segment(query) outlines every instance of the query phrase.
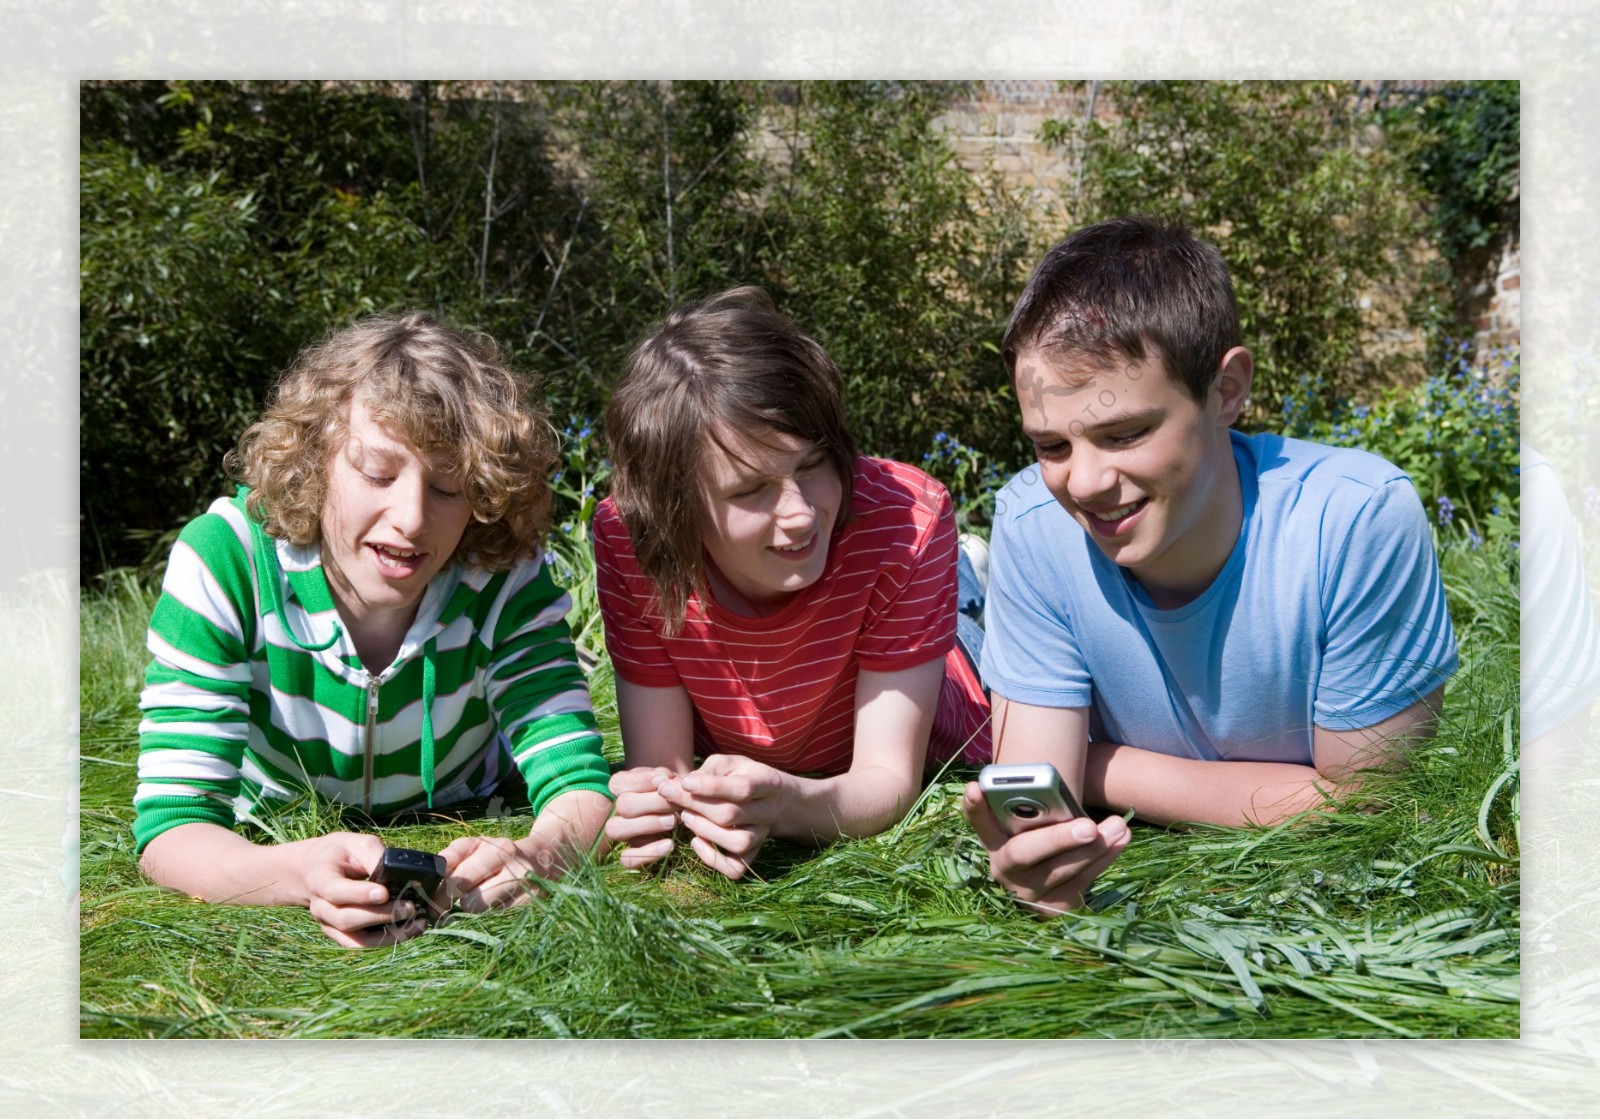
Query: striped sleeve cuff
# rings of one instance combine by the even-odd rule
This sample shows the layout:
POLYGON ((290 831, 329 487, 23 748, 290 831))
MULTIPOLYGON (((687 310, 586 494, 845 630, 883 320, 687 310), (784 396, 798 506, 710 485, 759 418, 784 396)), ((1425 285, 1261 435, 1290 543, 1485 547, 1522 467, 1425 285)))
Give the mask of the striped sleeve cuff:
POLYGON ((602 740, 598 732, 590 728, 567 737, 559 736, 530 751, 517 753, 517 762, 527 786, 532 807, 536 816, 555 797, 574 790, 591 790, 614 800, 609 788, 610 768, 601 751, 602 740))
POLYGON ((232 803, 200 796, 194 797, 158 795, 136 801, 135 819, 132 826, 135 840, 135 855, 141 855, 150 842, 165 831, 190 823, 212 823, 231 829, 235 823, 232 803))

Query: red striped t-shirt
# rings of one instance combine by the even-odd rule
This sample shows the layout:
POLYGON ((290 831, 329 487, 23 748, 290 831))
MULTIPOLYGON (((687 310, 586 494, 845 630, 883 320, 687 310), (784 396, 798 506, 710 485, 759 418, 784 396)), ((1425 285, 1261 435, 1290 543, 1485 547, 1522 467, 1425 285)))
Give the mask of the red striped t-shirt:
POLYGON ((611 498, 601 503, 593 519, 598 588, 608 651, 620 678, 648 687, 684 686, 694 706, 696 754, 742 754, 791 773, 835 774, 849 769, 853 753, 857 670, 898 671, 943 656, 946 668, 928 754, 934 762, 962 753, 968 761, 988 761, 988 705, 974 672, 954 644, 956 608, 956 532, 952 505, 944 486, 912 465, 862 456, 856 461, 850 517, 834 531, 823 576, 775 614, 761 618, 742 617, 691 593, 680 631, 665 637, 651 582, 640 570, 625 525, 611 498))

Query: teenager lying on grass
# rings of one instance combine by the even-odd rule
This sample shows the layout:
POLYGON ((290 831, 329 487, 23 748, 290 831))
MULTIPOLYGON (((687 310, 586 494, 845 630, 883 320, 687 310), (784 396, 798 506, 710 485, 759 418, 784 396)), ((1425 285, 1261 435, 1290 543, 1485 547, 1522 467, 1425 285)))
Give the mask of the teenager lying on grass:
POLYGON ((667 856, 681 823, 698 858, 732 879, 743 875, 768 835, 808 844, 880 832, 901 819, 916 798, 928 754, 937 762, 964 750, 969 761, 987 761, 987 706, 970 653, 957 646, 958 551, 952 506, 944 487, 911 465, 860 456, 846 425, 841 376, 821 347, 775 310, 762 290, 742 287, 678 311, 636 349, 606 413, 615 489, 594 516, 598 593, 616 684, 627 768, 611 779, 618 806, 606 833, 628 845, 621 862, 637 868, 667 856))
MULTIPOLYGON (((1400 470, 1370 453, 1233 430, 1254 377, 1226 267, 1217 250, 1176 226, 1122 218, 1083 229, 1049 250, 1029 280, 1006 329, 1002 350, 1038 460, 1000 491, 994 520, 982 676, 994 695, 995 754, 1000 762, 1052 762, 1082 801, 1160 823, 1272 824, 1352 789, 1364 768, 1400 765, 1406 742, 1431 735, 1444 684, 1457 666, 1455 642, 1426 516, 1413 486, 1400 470)), ((988 852, 993 875, 1025 903, 1047 913, 1072 908, 1129 841, 1120 816, 1056 824, 1008 837, 971 785, 963 808, 988 852)))
POLYGON ((309 789, 375 817, 485 798, 506 782, 524 783, 537 819, 524 839, 461 838, 445 849, 451 891, 469 911, 523 900, 528 872, 548 878, 597 839, 610 809, 609 773, 565 620, 569 602, 540 562, 550 500, 544 480, 555 457, 553 433, 525 383, 502 364, 491 342, 469 339, 420 314, 365 320, 306 351, 277 387, 265 416, 246 431, 227 465, 245 485, 187 526, 174 549, 150 627, 134 829, 143 867, 153 881, 212 901, 306 906, 333 940, 352 947, 394 943, 422 932, 424 919, 369 878, 385 846, 375 835, 343 831, 292 843, 258 846, 231 829, 265 802, 288 800, 309 789))

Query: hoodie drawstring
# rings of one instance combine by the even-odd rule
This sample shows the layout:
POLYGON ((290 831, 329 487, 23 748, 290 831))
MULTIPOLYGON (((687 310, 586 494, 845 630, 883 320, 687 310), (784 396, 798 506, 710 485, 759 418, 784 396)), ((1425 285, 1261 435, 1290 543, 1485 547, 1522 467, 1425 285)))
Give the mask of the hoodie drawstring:
POLYGON ((433 808, 433 796, 435 781, 435 745, 431 712, 436 690, 436 673, 434 661, 436 652, 435 639, 431 638, 424 644, 423 659, 421 742, 421 755, 420 764, 422 785, 427 799, 428 810, 433 808))

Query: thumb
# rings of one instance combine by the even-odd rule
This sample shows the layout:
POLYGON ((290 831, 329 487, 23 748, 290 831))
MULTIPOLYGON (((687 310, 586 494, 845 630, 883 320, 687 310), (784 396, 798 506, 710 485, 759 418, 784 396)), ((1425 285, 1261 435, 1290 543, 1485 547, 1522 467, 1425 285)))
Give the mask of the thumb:
POLYGON ((992 852, 1004 845, 1009 838, 983 796, 977 782, 968 782, 964 790, 961 807, 964 815, 973 828, 985 850, 992 852))

